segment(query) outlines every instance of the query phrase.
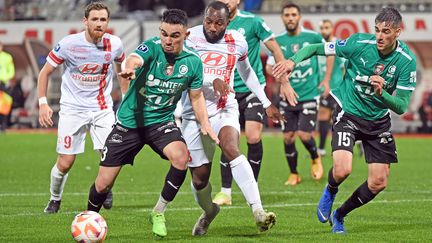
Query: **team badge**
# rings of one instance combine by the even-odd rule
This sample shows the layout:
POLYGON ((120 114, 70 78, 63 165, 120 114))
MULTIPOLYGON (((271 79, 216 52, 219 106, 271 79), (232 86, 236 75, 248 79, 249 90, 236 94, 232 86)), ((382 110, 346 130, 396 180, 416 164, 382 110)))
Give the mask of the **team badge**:
POLYGON ((111 53, 106 53, 104 57, 105 59, 105 61, 110 61, 111 59, 111 53))
POLYGON ((385 67, 384 64, 376 64, 374 70, 374 74, 377 75, 381 75, 384 70, 385 67))
POLYGON ((291 50, 293 53, 297 53, 300 49, 300 45, 298 44, 291 44, 291 50))
POLYGON ((389 67, 388 71, 390 74, 394 74, 396 70, 396 66, 394 65, 393 65, 389 67))
POLYGON ((235 45, 231 44, 229 44, 227 48, 229 49, 227 50, 231 53, 234 53, 235 51, 235 45))
POLYGON ((167 76, 171 76, 173 73, 174 69, 174 65, 170 64, 167 64, 164 70, 164 74, 167 76))
POLYGON ((137 50, 139 50, 145 53, 149 50, 148 46, 144 44, 140 44, 137 48, 137 50))
POLYGON ((188 71, 188 67, 185 65, 181 65, 179 68, 179 73, 183 75, 187 73, 188 71))

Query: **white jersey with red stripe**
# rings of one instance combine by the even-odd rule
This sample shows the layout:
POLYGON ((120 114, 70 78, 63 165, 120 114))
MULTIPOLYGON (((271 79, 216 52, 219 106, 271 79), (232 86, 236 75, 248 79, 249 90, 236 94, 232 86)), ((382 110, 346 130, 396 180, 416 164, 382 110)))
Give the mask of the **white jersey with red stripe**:
POLYGON ((112 61, 121 63, 125 57, 123 45, 119 37, 106 33, 103 36, 100 42, 96 44, 88 42, 85 37, 85 32, 65 36, 53 49, 47 57, 47 62, 55 67, 63 63, 65 69, 62 77, 60 107, 61 111, 95 111, 107 109, 112 109, 113 102, 111 97, 112 85, 112 80, 114 72, 112 61))
MULTIPOLYGON (((213 87, 213 81, 218 78, 229 84, 233 89, 234 81, 234 71, 238 63, 247 59, 248 53, 248 47, 244 36, 235 30, 226 30, 224 37, 216 43, 211 43, 206 40, 203 30, 203 24, 189 29, 190 33, 186 41, 186 45, 196 51, 199 55, 203 63, 204 79, 202 89, 206 102, 207 109, 209 117, 215 116, 220 110, 230 107, 238 107, 234 92, 230 93, 226 98, 215 94, 213 87)), ((193 119, 195 118, 189 98, 190 97, 184 97, 183 102, 183 109, 184 109, 182 117, 185 119, 193 119)))

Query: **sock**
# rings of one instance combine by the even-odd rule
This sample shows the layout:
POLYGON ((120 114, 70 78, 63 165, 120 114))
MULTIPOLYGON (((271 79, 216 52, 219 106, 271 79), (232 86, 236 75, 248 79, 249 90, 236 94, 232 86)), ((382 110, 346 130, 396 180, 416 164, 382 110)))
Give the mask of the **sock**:
POLYGON ((160 197, 159 200, 154 209, 154 211, 163 213, 165 211, 167 204, 173 200, 184 181, 187 173, 187 170, 180 170, 176 168, 171 165, 165 179, 165 183, 160 197))
POLYGON ((255 180, 258 181, 258 177, 260 169, 263 156, 263 147, 261 139, 258 143, 252 144, 247 143, 248 147, 248 160, 250 164, 254 174, 255 180))
POLYGON ((213 204, 211 196, 212 188, 210 182, 204 188, 200 190, 196 190, 195 186, 194 188, 192 181, 191 184, 191 188, 194 195, 194 197, 199 206, 203 209, 206 214, 209 214, 213 212, 213 204))
POLYGON ((342 183, 337 183, 334 178, 333 175, 333 167, 329 169, 328 176, 328 183, 327 187, 330 193, 332 194, 336 194, 338 191, 338 186, 342 183))
POLYGON ((302 142, 304 145, 306 149, 307 149, 311 156, 311 159, 315 159, 319 157, 318 156, 316 144, 314 138, 312 138, 308 141, 302 141, 302 142))
POLYGON ((50 200, 54 200, 58 201, 61 200, 64 187, 65 184, 67 180, 68 175, 67 173, 65 174, 58 170, 57 165, 56 163, 51 170, 50 190, 51 195, 50 200))
POLYGON ((90 188, 88 200, 87 210, 96 211, 94 212, 99 212, 101 208, 103 203, 106 199, 108 192, 104 193, 98 193, 95 187, 95 184, 92 184, 91 188, 90 188))
POLYGON ((329 129, 330 129, 330 122, 328 121, 319 121, 318 129, 319 131, 320 136, 319 149, 325 149, 325 145, 329 129))
POLYGON ((297 162, 298 154, 294 143, 290 144, 284 144, 285 148, 285 155, 288 162, 289 167, 292 174, 293 173, 298 174, 297 167, 297 162))
POLYGON ((344 217, 353 210, 368 203, 370 201, 377 195, 370 191, 368 187, 367 181, 364 182, 364 183, 357 188, 348 200, 345 201, 340 208, 337 209, 339 217, 342 218, 344 217))
POLYGON ((229 162, 223 154, 222 154, 220 163, 221 169, 221 175, 222 183, 222 187, 227 188, 231 188, 232 186, 232 178, 233 180, 231 169, 229 165, 229 162))
POLYGON ((232 189, 231 188, 227 188, 223 187, 221 188, 221 192, 227 195, 231 196, 232 189))
POLYGON ((252 170, 245 156, 241 155, 230 162, 233 177, 237 184, 241 190, 246 200, 251 207, 253 212, 258 209, 262 209, 262 205, 257 182, 255 181, 252 170))

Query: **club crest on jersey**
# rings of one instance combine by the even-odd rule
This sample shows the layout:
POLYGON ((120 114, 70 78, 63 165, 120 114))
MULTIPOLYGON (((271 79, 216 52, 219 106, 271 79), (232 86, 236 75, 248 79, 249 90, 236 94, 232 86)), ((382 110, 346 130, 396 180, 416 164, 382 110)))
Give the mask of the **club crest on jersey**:
POLYGON ((235 45, 231 44, 230 43, 227 47, 227 48, 230 53, 234 53, 236 48, 235 49, 235 45))
POLYGON ((181 65, 179 68, 179 73, 183 75, 187 73, 188 71, 188 67, 185 65, 181 65))
POLYGON ((167 76, 171 76, 172 75, 174 70, 174 66, 171 64, 167 64, 164 70, 164 74, 167 76))
POLYGON ((293 53, 297 53, 299 51, 300 47, 300 45, 298 44, 291 44, 291 49, 293 53))
POLYGON ((106 53, 104 57, 105 59, 105 61, 110 61, 111 59, 111 53, 106 53))
POLYGON ((375 75, 381 75, 384 70, 385 67, 384 64, 379 64, 379 63, 375 65, 374 72, 375 75))

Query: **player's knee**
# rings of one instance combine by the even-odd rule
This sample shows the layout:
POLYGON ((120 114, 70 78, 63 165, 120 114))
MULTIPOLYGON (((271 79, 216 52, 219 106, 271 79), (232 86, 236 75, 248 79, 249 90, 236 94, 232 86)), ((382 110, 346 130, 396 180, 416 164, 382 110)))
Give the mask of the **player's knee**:
POLYGON ((95 184, 96 191, 99 193, 107 193, 110 189, 111 187, 112 186, 107 183, 106 183, 101 179, 97 178, 95 184))
POLYGON ((186 149, 186 151, 178 151, 178 153, 176 153, 169 158, 171 163, 174 167, 178 169, 183 170, 187 169, 187 164, 189 161, 189 154, 186 149))
POLYGON ((225 156, 228 160, 229 161, 231 161, 240 156, 240 151, 238 147, 239 146, 228 146, 223 149, 223 152, 225 156))
POLYGON ((284 133, 284 143, 286 144, 290 144, 294 143, 295 138, 294 136, 294 132, 287 132, 289 133, 284 133))
POLYGON ((310 133, 303 132, 299 132, 299 138, 303 141, 305 142, 310 141, 311 137, 312 139, 312 134, 310 133))
POLYGON ((204 180, 203 178, 197 177, 193 177, 192 179, 192 183, 194 187, 196 190, 200 190, 206 187, 208 183, 208 180, 204 180))
POLYGON ((68 172, 73 165, 75 158, 75 156, 73 155, 69 155, 59 154, 56 165, 59 171, 60 171, 63 173, 68 173, 68 172))
POLYGON ((384 190, 386 188, 387 184, 387 178, 384 176, 378 176, 380 177, 369 178, 368 181, 368 186, 369 188, 372 192, 377 193, 384 190))
POLYGON ((247 136, 247 143, 251 144, 255 144, 259 142, 260 142, 261 138, 260 134, 258 133, 256 134, 254 134, 247 136))
POLYGON ((344 179, 348 177, 351 173, 352 172, 352 168, 348 167, 336 168, 335 166, 333 169, 333 175, 335 179, 339 181, 344 179))

